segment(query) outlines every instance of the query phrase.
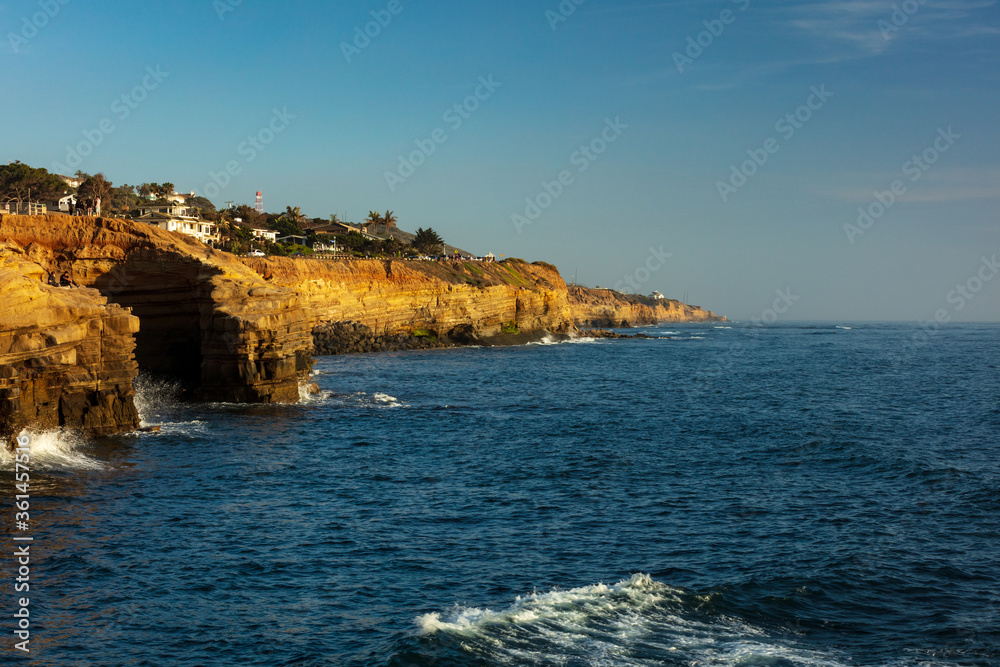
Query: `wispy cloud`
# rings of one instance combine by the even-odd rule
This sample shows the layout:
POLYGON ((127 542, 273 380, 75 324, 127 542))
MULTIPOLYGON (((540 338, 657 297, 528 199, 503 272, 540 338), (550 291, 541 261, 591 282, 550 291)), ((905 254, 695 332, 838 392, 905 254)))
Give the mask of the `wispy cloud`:
POLYGON ((996 5, 998 0, 977 0, 966 2, 926 2, 910 13, 901 10, 901 4, 890 0, 847 0, 839 2, 796 5, 785 9, 787 15, 786 24, 793 30, 807 35, 819 46, 829 50, 828 62, 877 56, 888 50, 893 43, 905 36, 922 39, 948 40, 1000 34, 1000 25, 983 24, 982 10, 996 5))

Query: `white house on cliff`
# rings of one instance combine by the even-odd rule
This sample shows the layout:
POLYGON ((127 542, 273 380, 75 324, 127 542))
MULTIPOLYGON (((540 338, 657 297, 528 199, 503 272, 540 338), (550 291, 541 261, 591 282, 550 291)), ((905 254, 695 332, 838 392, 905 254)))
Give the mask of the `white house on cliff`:
POLYGON ((218 243, 221 237, 217 224, 189 215, 190 208, 176 203, 167 203, 165 204, 147 204, 139 207, 139 216, 135 220, 157 226, 167 231, 183 233, 196 238, 205 243, 218 243))

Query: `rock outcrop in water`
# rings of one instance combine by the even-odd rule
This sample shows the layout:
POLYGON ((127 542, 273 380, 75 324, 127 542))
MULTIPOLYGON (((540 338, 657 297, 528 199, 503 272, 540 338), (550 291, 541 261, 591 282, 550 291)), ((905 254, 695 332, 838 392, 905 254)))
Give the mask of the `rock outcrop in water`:
POLYGON ((0 310, 0 441, 5 443, 25 426, 49 429, 67 426, 81 429, 89 435, 99 436, 134 430, 140 425, 134 402, 133 381, 137 374, 134 334, 138 331, 139 321, 126 309, 110 303, 97 290, 50 287, 43 282, 47 277, 39 265, 27 260, 20 247, 0 243, 0 292, 3 306, 0 310))

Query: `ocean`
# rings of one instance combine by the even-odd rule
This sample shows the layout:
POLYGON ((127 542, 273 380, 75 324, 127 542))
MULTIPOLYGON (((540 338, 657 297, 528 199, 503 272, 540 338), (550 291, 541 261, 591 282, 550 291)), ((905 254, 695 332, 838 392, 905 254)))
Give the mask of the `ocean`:
MULTIPOLYGON (((929 331, 907 324, 784 323, 762 328, 738 324, 678 324, 638 329, 651 339, 577 341, 503 348, 470 348, 317 359, 314 378, 324 392, 289 407, 182 403, 170 382, 145 378, 140 389, 141 414, 161 432, 90 442, 62 433, 32 433, 30 655, 14 650, 16 559, 4 557, 3 664, 140 666, 335 665, 367 667, 741 665, 879 666, 1000 665, 1000 325, 952 325, 929 331)), ((13 462, 3 461, 10 534, 13 527, 13 462)))

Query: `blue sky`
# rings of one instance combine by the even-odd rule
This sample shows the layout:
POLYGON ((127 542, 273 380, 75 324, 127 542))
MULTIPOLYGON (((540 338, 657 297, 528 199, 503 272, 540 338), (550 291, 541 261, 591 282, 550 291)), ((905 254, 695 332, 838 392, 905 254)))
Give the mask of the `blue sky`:
POLYGON ((298 205, 311 216, 363 219, 370 209, 394 210, 405 230, 431 226, 449 242, 476 252, 550 261, 584 284, 663 292, 744 321, 768 311, 780 290, 795 297, 781 320, 1000 320, 1000 276, 989 260, 1000 251, 1000 11, 995 0, 960 2, 858 0, 831 2, 588 0, 480 3, 408 0, 342 3, 206 0, 151 3, 2 1, 0 158, 49 168, 72 163, 122 184, 165 180, 223 202, 251 203, 261 189, 268 211, 298 205), (876 214, 858 224, 859 207, 876 214))

